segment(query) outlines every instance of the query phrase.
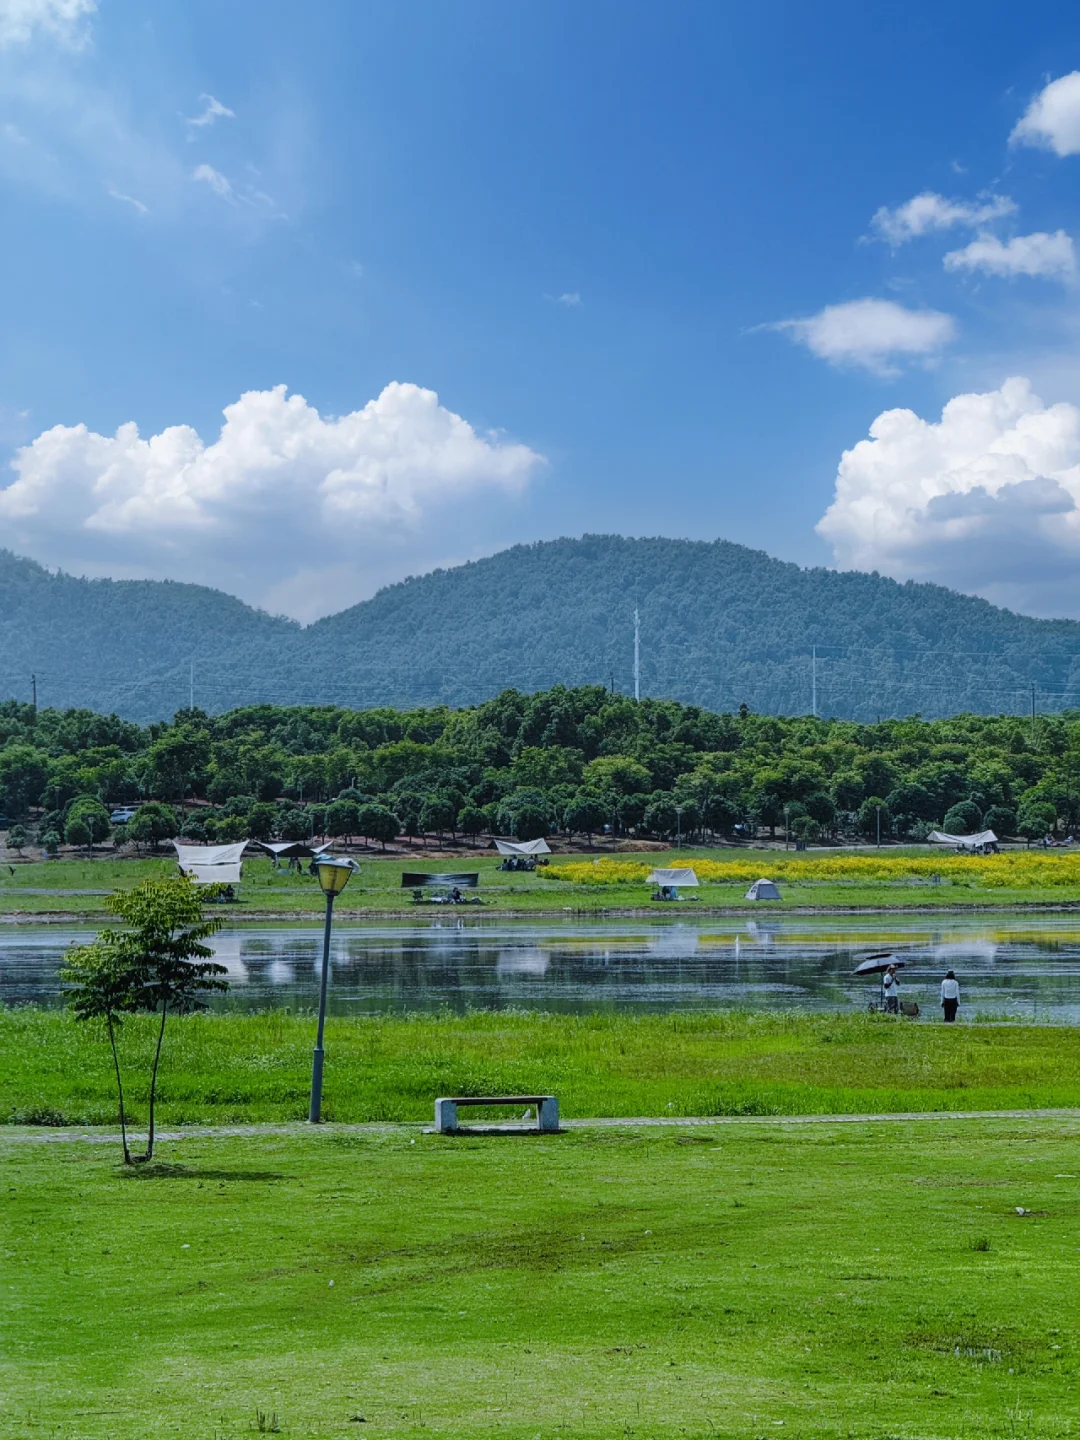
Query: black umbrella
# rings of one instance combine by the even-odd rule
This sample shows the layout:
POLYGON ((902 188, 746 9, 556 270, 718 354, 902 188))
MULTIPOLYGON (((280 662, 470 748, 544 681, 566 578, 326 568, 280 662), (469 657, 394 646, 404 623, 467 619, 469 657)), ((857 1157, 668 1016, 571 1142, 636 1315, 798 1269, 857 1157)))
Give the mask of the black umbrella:
POLYGON ((891 966, 898 968, 904 968, 906 962, 889 953, 870 955, 860 962, 852 973, 861 976, 883 973, 891 966))

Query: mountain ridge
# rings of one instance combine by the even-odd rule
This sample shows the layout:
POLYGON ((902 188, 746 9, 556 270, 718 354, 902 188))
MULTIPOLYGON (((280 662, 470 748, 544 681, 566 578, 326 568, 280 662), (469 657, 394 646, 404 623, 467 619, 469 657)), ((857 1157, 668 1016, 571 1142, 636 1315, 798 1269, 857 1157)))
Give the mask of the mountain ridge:
POLYGON ((30 674, 39 675, 42 703, 114 710, 132 719, 166 718, 190 699, 213 711, 260 703, 338 703, 357 707, 476 704, 503 689, 540 690, 554 684, 606 683, 632 693, 633 609, 641 612, 643 692, 728 711, 741 705, 775 713, 809 712, 817 679, 818 711, 859 719, 891 714, 1026 709, 1032 682, 1040 709, 1080 705, 1080 621, 1034 619, 931 583, 894 581, 877 573, 799 566, 732 542, 587 535, 511 546, 495 555, 397 582, 356 605, 307 625, 268 614, 218 590, 174 581, 87 580, 49 571, 33 561, 0 551, 0 688, 27 699, 30 674))

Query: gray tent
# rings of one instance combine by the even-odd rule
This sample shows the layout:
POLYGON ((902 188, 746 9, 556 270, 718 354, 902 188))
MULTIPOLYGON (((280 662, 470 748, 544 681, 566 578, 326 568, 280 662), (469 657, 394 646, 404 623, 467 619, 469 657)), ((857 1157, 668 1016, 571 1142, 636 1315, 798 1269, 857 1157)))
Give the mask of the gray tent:
POLYGON ((746 893, 745 899, 754 901, 771 900, 778 900, 782 898, 776 884, 767 878, 759 878, 750 887, 746 893))

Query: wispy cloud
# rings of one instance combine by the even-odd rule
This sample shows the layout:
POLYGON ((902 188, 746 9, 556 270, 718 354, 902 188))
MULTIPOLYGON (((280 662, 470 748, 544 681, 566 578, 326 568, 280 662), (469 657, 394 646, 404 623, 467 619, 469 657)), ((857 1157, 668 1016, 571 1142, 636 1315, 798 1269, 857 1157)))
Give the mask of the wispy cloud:
POLYGON ((981 271, 985 273, 1009 278, 1023 276, 1068 281, 1075 278, 1077 269, 1074 241, 1066 232, 1059 230, 1052 234, 1041 232, 1014 237, 1004 242, 994 235, 982 234, 964 248, 946 254, 942 263, 947 270, 981 271))
POLYGON ((89 39, 88 20, 97 10, 96 0, 0 0, 0 48, 29 43, 39 37, 47 38, 73 49, 81 48, 89 39))
POLYGON ((882 376, 897 374, 897 359, 932 359, 955 337, 956 325, 952 316, 930 309, 909 310, 893 301, 866 298, 825 307, 814 316, 784 320, 753 328, 785 333, 819 357, 835 365, 855 364, 882 376))
POLYGON ((203 163, 195 167, 192 173, 192 178, 198 182, 205 183, 215 194, 231 203, 236 203, 236 196, 232 185, 228 178, 209 164, 203 163))
POLYGON ((211 95, 204 93, 198 98, 205 103, 203 109, 198 115, 191 117, 184 117, 188 130, 188 140, 193 141, 196 137, 195 131, 214 125, 218 119, 227 118, 235 118, 235 112, 211 95))
POLYGON ((106 188, 107 192, 111 197, 132 207, 141 214, 145 215, 149 213, 148 207, 141 201, 134 197, 122 192, 109 184, 106 188))
POLYGON ((934 192, 927 191, 894 208, 880 207, 871 219, 871 231, 895 248, 910 240, 932 233, 958 227, 975 228, 1015 212, 1016 204, 1007 196, 982 197, 974 202, 946 198, 934 192))

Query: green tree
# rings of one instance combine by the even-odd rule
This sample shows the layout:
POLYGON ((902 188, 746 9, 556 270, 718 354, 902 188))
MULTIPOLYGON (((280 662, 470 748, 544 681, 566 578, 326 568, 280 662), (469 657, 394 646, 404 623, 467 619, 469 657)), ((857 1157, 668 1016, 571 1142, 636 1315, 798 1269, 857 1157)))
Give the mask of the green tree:
POLYGON ((68 822, 77 819, 83 822, 89 829, 93 843, 101 843, 110 836, 111 824, 108 811, 97 797, 83 794, 76 796, 68 808, 67 815, 68 822))
POLYGON ((440 841, 444 832, 454 826, 456 819, 455 808, 452 801, 444 795, 437 795, 427 798, 420 811, 419 822, 421 834, 435 833, 440 841))
POLYGON ((484 831, 487 822, 487 818, 482 807, 467 805, 458 813, 458 825, 462 833, 473 840, 484 831))
POLYGON ((183 1016, 206 1008, 205 993, 227 989, 226 969, 212 961, 213 950, 205 944, 223 922, 204 917, 202 897, 189 879, 182 877, 149 880, 131 890, 114 892, 106 901, 107 909, 123 921, 126 929, 105 928, 91 944, 69 950, 63 975, 76 1019, 103 1021, 110 1041, 120 1109, 124 1163, 128 1164, 152 1160, 155 1138, 155 1112, 157 1081, 167 1018, 170 1013, 183 1016), (148 1134, 145 1152, 133 1158, 128 1145, 121 1070, 115 1032, 125 1016, 137 1013, 159 1016, 149 1087, 148 1134))
POLYGON ((77 814, 76 815, 67 822, 65 829, 65 839, 68 844, 74 847, 87 847, 88 854, 92 856, 92 834, 90 828, 77 814))
POLYGON ((7 840, 8 847, 15 850, 17 854, 21 855, 23 848, 27 843, 28 838, 25 828, 20 824, 16 824, 9 829, 7 840))
POLYGON ((593 833, 603 828, 607 812, 602 802, 594 796, 581 792, 571 800, 564 811, 563 822, 568 834, 584 833, 591 845, 593 833))
POLYGON ((982 822, 980 808, 967 799, 950 807, 944 816, 943 826, 946 833, 953 834, 971 834, 979 830, 982 822))
POLYGON ((1032 801, 1025 800, 1021 805, 1018 817, 1018 833, 1029 841, 1040 839, 1053 831, 1057 818, 1054 806, 1048 802, 1032 801))
POLYGON ((47 783, 50 758, 46 753, 30 745, 19 743, 9 743, 0 750, 0 807, 17 817, 24 816, 30 806, 38 804, 47 783))
POLYGON ((53 857, 57 855, 59 851, 61 843, 61 836, 57 830, 49 828, 42 837, 42 845, 45 852, 49 857, 53 857))
POLYGON ((276 805, 266 802, 257 802, 249 811, 247 819, 247 833, 253 840, 264 841, 270 840, 274 836, 278 821, 278 813, 276 805))
POLYGON ((349 838, 359 832, 359 809, 355 802, 350 800, 335 800, 326 807, 326 833, 333 838, 349 838))
POLYGON ((358 807, 357 831, 368 840, 377 840, 384 850, 387 843, 395 840, 401 827, 396 815, 388 806, 375 803, 367 803, 358 807))
POLYGON ((154 850, 164 840, 175 837, 179 832, 180 826, 175 812, 168 806, 158 802, 147 802, 141 806, 127 826, 127 832, 130 839, 154 850))
POLYGON ((991 830, 1000 838, 1011 836, 1018 834, 1018 821, 1016 812, 1007 806, 994 805, 987 810, 982 819, 983 828, 991 830))
POLYGON ((883 839, 888 836, 891 818, 887 803, 884 799, 873 795, 866 798, 861 804, 857 813, 857 826, 860 834, 869 839, 876 839, 879 832, 878 826, 880 822, 880 835, 883 839))

